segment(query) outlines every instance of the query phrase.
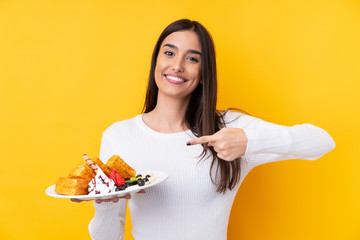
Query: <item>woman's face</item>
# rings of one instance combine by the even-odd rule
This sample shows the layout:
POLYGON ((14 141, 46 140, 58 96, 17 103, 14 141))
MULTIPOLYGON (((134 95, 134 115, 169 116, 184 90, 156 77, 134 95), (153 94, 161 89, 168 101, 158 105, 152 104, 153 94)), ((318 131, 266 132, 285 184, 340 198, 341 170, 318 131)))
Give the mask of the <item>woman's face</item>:
POLYGON ((155 72, 155 80, 159 90, 159 94, 162 94, 173 97, 183 99, 190 96, 200 82, 201 76, 201 45, 198 37, 196 33, 192 31, 178 31, 167 36, 162 43, 158 54, 155 72))

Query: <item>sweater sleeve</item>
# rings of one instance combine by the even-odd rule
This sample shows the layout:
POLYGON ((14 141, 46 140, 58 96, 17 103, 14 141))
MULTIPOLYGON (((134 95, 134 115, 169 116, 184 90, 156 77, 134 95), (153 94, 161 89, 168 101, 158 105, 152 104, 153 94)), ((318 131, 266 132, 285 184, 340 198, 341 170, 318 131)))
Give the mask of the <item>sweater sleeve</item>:
POLYGON ((230 112, 231 117, 236 116, 234 121, 231 125, 234 127, 238 127, 243 128, 248 140, 247 148, 243 157, 247 162, 253 166, 255 166, 271 162, 290 159, 295 159, 314 160, 319 158, 328 152, 335 148, 335 143, 329 134, 324 130, 311 124, 302 124, 291 126, 284 126, 268 122, 248 115, 230 112))
MULTIPOLYGON (((93 205, 95 209, 95 214, 93 218, 89 224, 89 233, 92 239, 97 240, 107 239, 108 240, 118 240, 123 239, 124 235, 124 228, 127 199, 121 199, 116 203, 111 202, 95 203, 94 201, 93 205)), ((105 134, 103 134, 100 151, 100 159, 105 163, 113 154, 111 143, 106 137, 105 134)))

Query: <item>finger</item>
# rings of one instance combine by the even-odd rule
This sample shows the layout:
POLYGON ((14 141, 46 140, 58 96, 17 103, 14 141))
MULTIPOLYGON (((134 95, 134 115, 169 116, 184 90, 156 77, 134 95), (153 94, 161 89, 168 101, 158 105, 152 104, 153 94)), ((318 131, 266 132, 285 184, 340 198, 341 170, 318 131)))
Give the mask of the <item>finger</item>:
POLYGON ((119 198, 112 198, 108 199, 96 199, 95 201, 96 203, 109 202, 118 202, 119 200, 119 198))
POLYGON ((146 193, 145 189, 143 189, 138 192, 136 193, 146 193))
POLYGON ((208 143, 213 140, 213 136, 211 135, 206 135, 208 136, 204 136, 197 138, 193 139, 187 142, 187 145, 191 145, 202 144, 208 143))
POLYGON ((130 199, 131 199, 131 195, 129 194, 128 194, 124 196, 111 198, 103 200, 103 201, 108 202, 118 202, 121 198, 130 199))
POLYGON ((122 197, 120 198, 131 199, 131 196, 132 195, 128 194, 122 197))
POLYGON ((73 202, 75 202, 79 203, 83 201, 83 200, 78 199, 74 198, 69 199, 73 202))
POLYGON ((235 160, 235 158, 232 158, 232 157, 220 154, 217 154, 218 157, 225 161, 229 162, 235 160))
POLYGON ((221 151, 219 148, 217 148, 219 147, 213 146, 214 149, 217 154, 218 156, 221 151))
POLYGON ((222 159, 225 160, 226 157, 223 155, 218 153, 217 156, 222 159))
POLYGON ((109 202, 115 202, 116 200, 117 203, 118 199, 117 202, 116 199, 118 198, 112 198, 108 199, 96 199, 95 201, 96 203, 109 202))

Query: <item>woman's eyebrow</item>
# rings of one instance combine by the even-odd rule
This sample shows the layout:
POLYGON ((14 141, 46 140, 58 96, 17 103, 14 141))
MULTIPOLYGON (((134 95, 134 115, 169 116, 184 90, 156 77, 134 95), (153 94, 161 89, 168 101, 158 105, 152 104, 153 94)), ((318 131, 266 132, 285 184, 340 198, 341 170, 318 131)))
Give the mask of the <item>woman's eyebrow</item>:
MULTIPOLYGON (((201 56, 202 56, 201 52, 197 51, 198 50, 189 49, 188 52, 190 53, 197 54, 201 56)), ((178 47, 172 44, 168 43, 165 43, 163 47, 167 46, 168 47, 175 49, 178 49, 178 47)))

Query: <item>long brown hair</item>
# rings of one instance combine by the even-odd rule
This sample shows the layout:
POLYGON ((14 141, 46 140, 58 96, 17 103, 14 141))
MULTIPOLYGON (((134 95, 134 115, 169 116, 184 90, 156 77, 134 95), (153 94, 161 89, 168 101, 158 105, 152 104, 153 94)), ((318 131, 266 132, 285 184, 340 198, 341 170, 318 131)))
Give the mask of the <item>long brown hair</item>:
MULTIPOLYGON (((144 106, 142 112, 147 113, 153 110, 156 106, 157 102, 158 88, 156 84, 154 75, 158 54, 163 40, 169 35, 174 32, 188 30, 195 32, 197 34, 201 44, 202 58, 201 72, 202 84, 198 84, 197 88, 193 92, 186 111, 185 121, 190 130, 198 137, 206 135, 211 135, 215 133, 225 126, 223 116, 220 112, 216 110, 217 96, 217 75, 215 54, 215 50, 212 38, 210 34, 199 22, 186 19, 182 19, 172 23, 165 28, 158 39, 153 52, 146 96, 144 106)), ((223 193, 228 189, 233 189, 240 179, 240 158, 230 162, 220 159, 213 148, 203 144, 203 151, 200 159, 204 159, 207 151, 210 151, 213 157, 210 170, 210 175, 212 182, 218 186, 217 191, 223 193), (216 174, 219 174, 219 180, 215 182, 211 174, 212 170, 216 166, 216 174)))

